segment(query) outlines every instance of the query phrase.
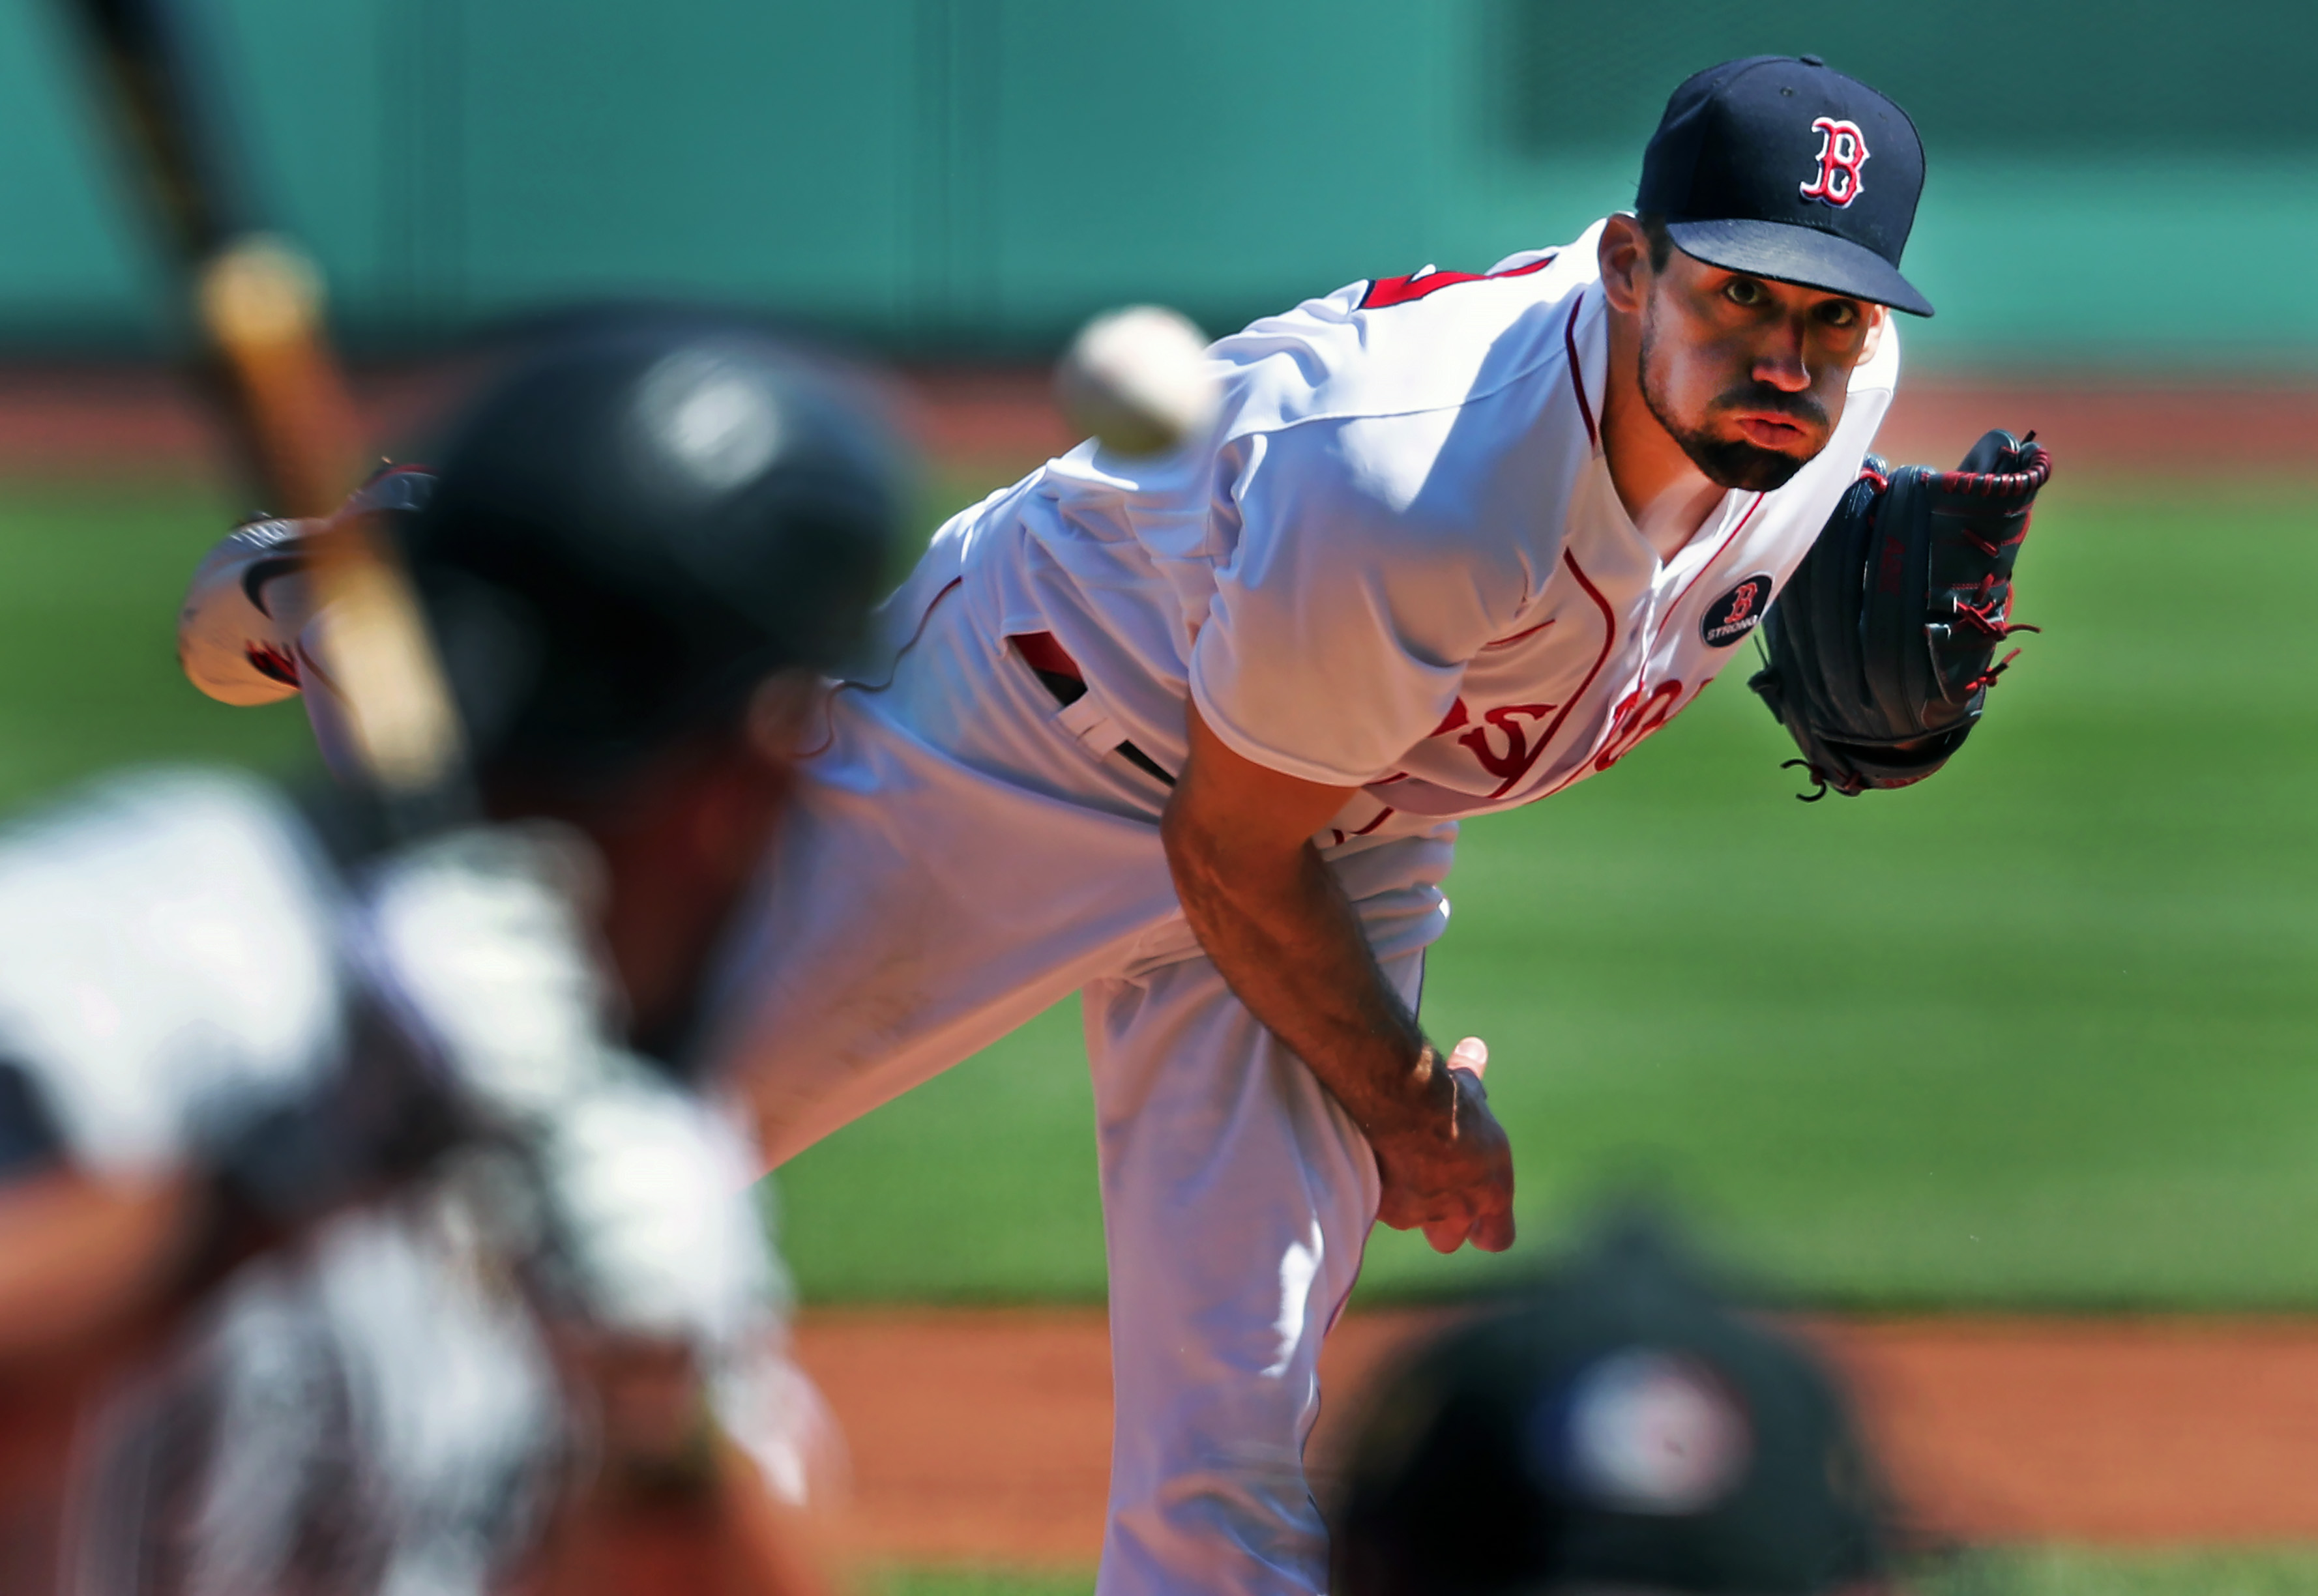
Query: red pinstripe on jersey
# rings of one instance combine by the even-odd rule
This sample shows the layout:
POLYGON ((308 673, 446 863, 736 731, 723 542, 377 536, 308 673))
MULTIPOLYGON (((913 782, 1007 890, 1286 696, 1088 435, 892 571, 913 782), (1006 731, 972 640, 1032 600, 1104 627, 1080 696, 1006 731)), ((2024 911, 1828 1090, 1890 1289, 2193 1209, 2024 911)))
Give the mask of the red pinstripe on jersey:
POLYGON ((1563 330, 1568 375, 1586 432, 1590 446, 1599 447, 1598 431, 1589 400, 1584 387, 1580 359, 1574 340, 1574 326, 1583 303, 1583 293, 1576 296, 1563 330))
POLYGON ((1561 706, 1534 744, 1523 747, 1513 770, 1489 796, 1488 802, 1503 797, 1529 773, 1558 735, 1573 707, 1583 701, 1613 649, 1618 632, 1617 618, 1611 605, 1566 548, 1561 557, 1582 588, 1601 613, 1606 629, 1600 652, 1576 692, 1561 706))
POLYGON ((1492 640, 1481 645, 1485 650, 1505 648, 1544 631, 1556 623, 1552 617, 1541 623, 1505 637, 1492 640))
POLYGON ((1421 300, 1442 289, 1455 285, 1528 275, 1550 266, 1558 257, 1558 252, 1549 252, 1541 259, 1499 272, 1482 273, 1439 271, 1372 280, 1357 307, 1361 309, 1385 309, 1421 300))
MULTIPOLYGON (((1662 640, 1666 628, 1696 584, 1712 569, 1761 507, 1765 496, 1757 492, 1753 501, 1739 517, 1714 551, 1685 584, 1660 623, 1652 641, 1651 652, 1662 640)), ((1644 669, 1648 669, 1646 654, 1644 669)), ((1638 678, 1636 686, 1639 690, 1640 684, 1638 678)))

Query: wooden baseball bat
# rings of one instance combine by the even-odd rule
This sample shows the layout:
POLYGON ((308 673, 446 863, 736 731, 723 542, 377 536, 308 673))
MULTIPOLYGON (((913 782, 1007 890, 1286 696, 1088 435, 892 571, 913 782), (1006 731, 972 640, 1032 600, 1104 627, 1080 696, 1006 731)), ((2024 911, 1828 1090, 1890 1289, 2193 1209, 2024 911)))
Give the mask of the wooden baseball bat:
POLYGON ((60 0, 92 53, 102 94, 145 189, 189 319, 201 339, 201 380, 273 514, 333 521, 329 533, 307 540, 318 606, 328 613, 318 641, 364 774, 399 826, 422 827, 465 807, 463 757, 453 701, 409 584, 384 535, 365 518, 337 514, 366 462, 356 410, 324 327, 319 273, 291 244, 256 227, 244 168, 229 139, 217 87, 189 13, 175 0, 60 0))

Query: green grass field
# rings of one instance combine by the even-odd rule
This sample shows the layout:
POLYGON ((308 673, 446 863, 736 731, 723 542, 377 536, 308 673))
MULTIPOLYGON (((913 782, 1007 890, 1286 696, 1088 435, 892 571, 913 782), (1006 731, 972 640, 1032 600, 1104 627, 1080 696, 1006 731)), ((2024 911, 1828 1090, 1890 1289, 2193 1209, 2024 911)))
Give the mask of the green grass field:
MULTIPOLYGON (((1426 1019, 1437 1035, 1490 1037, 1493 1092, 1522 1157, 1523 1244, 1505 1260, 1436 1259, 1404 1237, 1379 1238, 1366 1287, 1374 1296, 1483 1290, 1530 1267, 1606 1184, 1677 1197, 1728 1252, 1800 1301, 1862 1307, 2318 1308, 2318 837, 2314 837, 2318 491, 2281 486, 2191 496, 2062 481, 2026 554, 2024 617, 2045 623, 1972 746, 1936 782, 1900 794, 1798 805, 1783 736, 1734 677, 1613 773, 1543 806, 1469 827, 1452 888, 1457 917, 1430 970, 1426 1019)), ((808 1153, 782 1178, 786 1249, 808 1300, 1093 1300, 1103 1289, 1087 1084, 1068 1009, 808 1153)), ((12 486, 0 498, 0 802, 17 802, 130 758, 215 758, 290 772, 309 767, 296 707, 237 713, 201 701, 175 673, 169 627, 184 574, 221 524, 201 496, 154 488, 12 486)), ((1986 1553, 1919 1583, 1924 1596, 2274 1596, 2318 1588, 2318 1554, 2111 1552, 1986 1553)), ((885 1596, 1072 1596, 1091 1578, 915 1569, 891 1573, 885 1596)))
MULTIPOLYGON (((1915 1596, 2304 1596, 2318 1585, 2318 1554, 2298 1551, 2124 1552, 2053 1548, 1980 1553, 1909 1584, 1915 1596)), ((875 1583, 878 1596, 1084 1596, 1092 1587, 1092 1574, 1017 1574, 981 1570, 899 1570, 875 1583)))
MULTIPOLYGON (((1524 1242, 1504 1260, 1437 1259, 1406 1236, 1379 1238, 1366 1288, 1377 1295, 1479 1290, 1530 1266, 1605 1184, 1645 1188, 1679 1198, 1728 1251, 1801 1301, 1849 1306, 2318 1307, 2318 821, 2315 818, 2318 493, 2286 485, 2197 496, 2068 483, 2050 494, 2024 560, 2022 614, 2048 626, 1995 696, 1992 718, 1948 772, 1911 791, 1800 805, 1783 735, 1743 686, 1743 666, 1617 769, 1543 805, 1469 826, 1451 886, 1456 919, 1430 967, 1425 1018, 1437 1036, 1490 1038, 1493 1092, 1520 1154, 1524 1242)), ((1069 1006, 805 1155, 782 1179, 786 1249, 807 1299, 1099 1299, 1104 1279, 1086 1083, 1069 1006)), ((186 492, 15 485, 1 497, 0 800, 16 801, 128 758, 216 757, 295 769, 306 760, 298 710, 231 711, 200 699, 175 672, 169 624, 184 573, 220 525, 212 506, 186 492)))
POLYGON ((295 704, 237 712, 202 699, 178 673, 174 654, 174 616, 193 565, 230 524, 230 516, 206 496, 148 483, 111 487, 8 482, 0 489, 0 803, 11 806, 94 771, 126 762, 185 758, 227 759, 285 771, 301 768, 309 757, 304 716, 295 704))
MULTIPOLYGON (((2318 1307, 2318 849, 2311 785, 2318 771, 2318 494, 2288 486, 2244 489, 2225 501, 2062 482, 2042 512, 2024 560, 2022 616, 2043 623, 1970 747, 1936 781, 1900 793, 1798 804, 1785 737, 1745 687, 1743 660, 1694 709, 1614 770, 1542 805, 1469 825, 1451 887, 1456 916, 1430 967, 1425 1020, 1439 1037, 1479 1032, 1493 1044, 1492 1092, 1520 1155, 1523 1242, 1504 1260, 1437 1259, 1408 1236, 1379 1236, 1365 1287, 1373 1296, 1477 1290, 1529 1267, 1606 1183, 1671 1194, 1755 1272, 1802 1301, 1851 1306, 2318 1307)), ((788 1251, 809 1298, 1098 1298, 1103 1277, 1086 1084, 1069 1007, 813 1151, 784 1174, 788 1251)))

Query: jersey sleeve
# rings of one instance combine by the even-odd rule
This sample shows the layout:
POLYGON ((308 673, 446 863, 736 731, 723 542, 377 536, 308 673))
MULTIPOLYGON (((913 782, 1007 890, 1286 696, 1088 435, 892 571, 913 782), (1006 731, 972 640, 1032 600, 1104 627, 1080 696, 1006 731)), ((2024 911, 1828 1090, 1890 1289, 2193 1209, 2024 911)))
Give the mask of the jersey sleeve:
POLYGON ((1246 458, 1213 512, 1238 534, 1217 572, 1214 597, 1192 648, 1189 690, 1203 721, 1230 748, 1253 762, 1300 779, 1334 786, 1361 786, 1390 772, 1405 752, 1434 731, 1453 706, 1468 660, 1509 624, 1532 589, 1524 560, 1512 540, 1491 537, 1462 507, 1432 504, 1442 473, 1393 471, 1393 460, 1430 456, 1377 430, 1420 425, 1399 419, 1313 422, 1240 441, 1246 458))

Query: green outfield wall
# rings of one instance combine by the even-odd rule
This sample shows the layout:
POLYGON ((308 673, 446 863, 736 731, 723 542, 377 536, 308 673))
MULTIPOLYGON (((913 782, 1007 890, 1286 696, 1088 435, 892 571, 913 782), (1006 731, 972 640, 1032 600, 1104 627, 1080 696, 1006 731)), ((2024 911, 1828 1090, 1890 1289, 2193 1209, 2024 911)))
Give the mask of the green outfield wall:
MULTIPOLYGON (((378 351, 422 345, 533 304, 582 293, 705 293, 747 301, 903 354, 1032 354, 1101 305, 1145 297, 1177 302, 1216 330, 1341 282, 1436 264, 1475 269, 1515 248, 1562 239, 1630 198, 1641 144, 1671 85, 1694 67, 1740 52, 1813 50, 1893 94, 1918 117, 1930 154, 1930 180, 1909 269, 1942 310, 1912 345, 1925 360, 2079 367, 2318 365, 2318 298, 2304 287, 2318 247, 2318 5, 2106 0, 1791 0, 1774 9, 1709 0, 1629 0, 1597 7, 1525 0, 192 0, 213 19, 220 65, 274 214, 319 253, 350 337, 378 351)), ((154 273, 50 0, 0 2, 0 353, 113 353, 152 347, 154 273)))

